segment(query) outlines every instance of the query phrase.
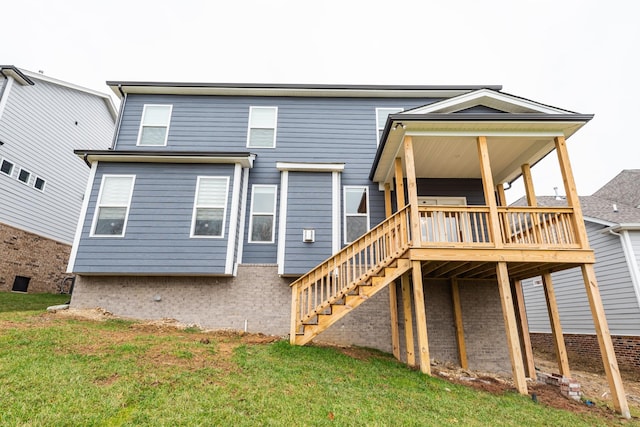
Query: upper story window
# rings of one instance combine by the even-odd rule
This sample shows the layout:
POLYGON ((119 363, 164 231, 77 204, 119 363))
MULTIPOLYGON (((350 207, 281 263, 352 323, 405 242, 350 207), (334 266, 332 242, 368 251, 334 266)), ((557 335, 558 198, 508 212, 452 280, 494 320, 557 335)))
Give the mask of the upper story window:
POLYGON ((275 219, 276 199, 277 189, 277 185, 254 185, 252 188, 252 200, 251 205, 250 228, 249 242, 254 243, 274 243, 275 229, 274 225, 275 219))
POLYGON ((369 230, 369 214, 368 187, 344 186, 344 243, 351 243, 369 230))
POLYGON ((191 237, 223 237, 225 221, 229 181, 229 177, 208 177, 200 176, 198 178, 194 206, 191 231, 191 237))
POLYGON ((3 159, 1 164, 0 165, 0 172, 1 172, 7 175, 11 176, 13 171, 14 165, 13 163, 5 159, 3 159))
POLYGON ((26 184, 29 184, 30 176, 31 178, 31 174, 30 172, 26 170, 21 168, 18 174, 18 175, 17 179, 22 182, 26 184))
POLYGON ((34 182, 34 188, 35 188, 41 191, 44 191, 45 184, 45 180, 37 176, 34 182))
POLYGON ((152 105, 148 104, 144 105, 139 133, 137 146, 166 146, 167 142, 169 126, 172 112, 172 105, 152 105))
POLYGON ((379 144, 388 116, 388 115, 398 113, 404 111, 404 108, 387 107, 385 108, 376 108, 376 125, 378 142, 379 144))
POLYGON ((275 148, 277 119, 278 107, 260 107, 252 106, 250 108, 248 134, 247 147, 252 148, 275 148))
POLYGON ((120 237, 124 236, 133 189, 135 176, 129 175, 103 175, 101 185, 91 236, 99 236, 120 237))

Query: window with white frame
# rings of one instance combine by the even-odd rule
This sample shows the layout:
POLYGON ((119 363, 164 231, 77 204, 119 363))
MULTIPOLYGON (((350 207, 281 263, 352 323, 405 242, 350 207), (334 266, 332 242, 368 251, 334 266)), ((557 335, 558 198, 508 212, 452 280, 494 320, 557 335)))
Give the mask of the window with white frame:
POLYGON ((35 188, 41 191, 44 191, 45 184, 45 180, 40 177, 36 177, 35 181, 34 182, 34 188, 35 188))
POLYGON ((198 178, 194 206, 191 233, 191 237, 223 237, 225 221, 229 182, 229 177, 220 177, 200 176, 198 178))
POLYGON ((125 234, 126 225, 131 202, 135 176, 131 175, 104 175, 102 179, 93 228, 92 236, 98 236, 121 237, 125 234))
POLYGON ((14 165, 14 164, 6 159, 3 159, 0 165, 0 172, 1 172, 7 175, 11 176, 13 171, 14 165))
POLYGON ((369 230, 369 214, 368 187, 344 186, 344 243, 351 243, 369 230))
POLYGON ((278 110, 277 107, 260 107, 252 106, 250 108, 248 134, 247 147, 252 148, 274 148, 276 139, 277 117, 278 110))
POLYGON ((26 183, 24 184, 29 184, 30 176, 31 178, 31 174, 30 172, 26 170, 21 168, 18 174, 17 179, 21 182, 26 183))
POLYGON ((165 146, 167 143, 168 133, 172 110, 172 105, 156 105, 146 104, 143 109, 137 145, 140 146, 165 146))
POLYGON ((249 242, 254 243, 273 243, 275 234, 275 217, 277 185, 253 185, 252 193, 249 242))
POLYGON ((399 113, 405 110, 402 108, 388 107, 383 108, 376 108, 376 125, 378 142, 379 144, 388 116, 391 114, 399 113))

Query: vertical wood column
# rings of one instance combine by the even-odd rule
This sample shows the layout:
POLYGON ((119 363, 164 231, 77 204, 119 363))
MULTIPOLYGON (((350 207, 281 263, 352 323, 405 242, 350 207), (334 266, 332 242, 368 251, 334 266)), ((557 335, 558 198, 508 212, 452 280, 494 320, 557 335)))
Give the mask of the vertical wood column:
POLYGON ((407 364, 410 366, 415 366, 414 340, 413 325, 410 284, 408 271, 401 276, 401 285, 403 305, 404 322, 405 332, 405 341, 407 360, 407 364))
POLYGON ((416 317, 416 322, 418 337, 418 344, 420 360, 420 368, 421 372, 429 375, 431 374, 429 348, 428 344, 426 310, 425 306, 423 285, 421 265, 421 261, 412 261, 412 277, 414 302, 416 317))
MULTIPOLYGON (((390 316, 391 330, 392 350, 394 357, 398 360, 400 360, 399 328, 398 323, 397 287, 395 280, 388 285, 389 298, 390 316)), ((385 213, 385 217, 389 218, 392 214, 391 191, 390 184, 386 183, 384 186, 385 213)))
POLYGON ((542 278, 546 302, 554 343, 559 372, 562 376, 570 377, 570 373, 567 354, 561 326, 559 314, 554 290, 551 275, 548 271, 542 274, 542 278))
POLYGON ((523 164, 521 167, 522 174, 528 206, 537 207, 537 199, 535 193, 529 164, 523 164))
POLYGON ((396 158, 394 164, 395 175, 396 185, 396 196, 397 210, 400 210, 406 206, 405 198, 404 179, 402 167, 402 158, 396 158))
POLYGON ((451 278, 452 298, 453 308, 454 314, 454 318, 460 364, 461 368, 468 369, 468 362, 466 348, 466 344, 464 334, 464 330, 460 297, 457 278, 451 278))
POLYGON ((501 183, 497 185, 496 184, 497 202, 498 206, 507 206, 506 196, 503 184, 501 183))
POLYGON ((598 340, 604 367, 607 377, 615 408, 620 414, 626 418, 630 418, 630 413, 624 390, 607 322, 593 266, 592 264, 584 264, 581 266, 584 283, 590 306, 598 340))
POLYGON ((477 139, 477 145, 481 171, 485 201, 490 210, 489 219, 489 229, 491 237, 496 248, 501 248, 503 245, 500 229, 499 220, 492 176, 486 137, 480 135, 477 139))
POLYGON ((589 249, 588 241, 581 208, 573 174, 564 137, 556 137, 555 142, 556 150, 563 179, 567 200, 569 207, 573 208, 573 224, 577 240, 582 248, 589 249))
POLYGON ((535 365, 528 326, 528 321, 526 313, 525 303, 522 288, 522 282, 518 280, 513 282, 512 291, 514 299, 514 306, 518 323, 521 343, 521 350, 523 354, 523 359, 526 375, 530 378, 536 379, 535 365))
POLYGON ((407 189, 409 202, 411 206, 410 219, 411 217, 411 234, 414 247, 419 247, 421 243, 420 216, 418 208, 417 183, 412 138, 411 136, 404 136, 404 143, 405 165, 407 179, 407 189))
POLYGON ((498 262, 496 267, 498 286, 500 294, 503 315, 512 368, 514 385, 520 394, 528 394, 522 356, 521 352, 516 320, 509 279, 507 265, 505 262, 498 262))

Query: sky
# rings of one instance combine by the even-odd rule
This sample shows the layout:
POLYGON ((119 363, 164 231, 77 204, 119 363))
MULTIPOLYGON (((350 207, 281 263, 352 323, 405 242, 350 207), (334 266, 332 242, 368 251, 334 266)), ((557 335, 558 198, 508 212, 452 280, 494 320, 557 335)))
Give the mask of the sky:
MULTIPOLYGON (((631 127, 639 119, 640 71, 640 2, 633 0, 555 0, 365 1, 345 0, 305 1, 127 0, 24 0, 8 3, 1 7, 3 39, 0 43, 0 63, 22 68, 102 92, 109 92, 105 80, 231 83, 384 84, 432 85, 502 85, 504 92, 595 117, 567 142, 578 191, 582 196, 591 194, 624 169, 640 168, 640 140, 631 127)), ((555 186, 565 194, 556 156, 552 154, 532 168, 536 194, 553 195, 555 186)), ((524 193, 519 182, 506 193, 511 202, 524 193)))

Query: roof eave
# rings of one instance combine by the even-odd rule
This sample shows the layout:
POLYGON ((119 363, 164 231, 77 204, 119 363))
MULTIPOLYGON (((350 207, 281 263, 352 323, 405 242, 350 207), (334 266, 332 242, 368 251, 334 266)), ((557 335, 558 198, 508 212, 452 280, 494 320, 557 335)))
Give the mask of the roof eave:
POLYGON ((245 167, 252 168, 256 155, 249 152, 197 152, 193 151, 171 152, 148 151, 136 150, 123 151, 101 150, 74 150, 74 153, 80 157, 89 165, 96 161, 111 162, 120 162, 127 163, 134 162, 157 163, 200 163, 233 164, 238 163, 245 167))

